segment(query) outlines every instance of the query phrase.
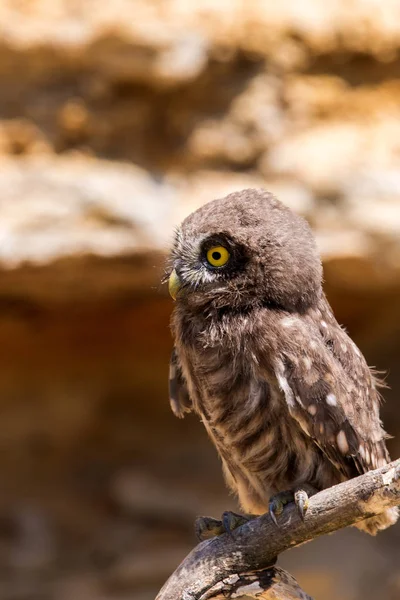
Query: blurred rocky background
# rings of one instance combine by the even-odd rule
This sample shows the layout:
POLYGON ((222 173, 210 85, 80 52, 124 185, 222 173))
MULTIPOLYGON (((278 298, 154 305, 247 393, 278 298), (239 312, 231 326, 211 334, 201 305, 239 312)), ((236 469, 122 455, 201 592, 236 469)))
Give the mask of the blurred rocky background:
MULTIPOLYGON (((0 0, 0 600, 152 600, 162 583, 195 542, 192 523, 197 513, 217 515, 236 504, 224 488, 217 458, 196 417, 176 420, 168 408, 166 379, 171 344, 168 323, 172 304, 160 282, 164 258, 175 224, 201 203, 242 187, 265 186, 309 220, 315 230, 324 260, 327 293, 337 315, 367 355, 369 363, 388 372, 383 413, 393 457, 400 457, 400 1, 396 0, 218 0, 0 0)), ((397 600, 400 596, 399 525, 373 539, 356 531, 344 531, 294 550, 279 559, 308 593, 321 600, 397 600)))

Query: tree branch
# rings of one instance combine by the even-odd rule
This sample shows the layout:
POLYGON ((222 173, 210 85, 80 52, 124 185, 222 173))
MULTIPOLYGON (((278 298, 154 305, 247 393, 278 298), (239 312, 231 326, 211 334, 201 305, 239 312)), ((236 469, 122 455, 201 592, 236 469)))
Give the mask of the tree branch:
MULTIPOLYGON (((250 521, 236 530, 231 535, 225 534, 200 543, 191 552, 171 576, 159 593, 156 600, 207 600, 211 598, 218 598, 218 592, 225 598, 237 598, 244 597, 237 588, 238 578, 259 577, 262 572, 269 573, 270 578, 291 578, 294 591, 296 583, 290 575, 275 567, 271 567, 280 553, 324 534, 330 533, 380 513, 386 509, 400 504, 400 459, 381 468, 322 491, 310 498, 309 507, 303 523, 294 505, 287 506, 279 519, 278 529, 268 514, 250 521)), ((302 595, 260 595, 264 588, 260 587, 253 597, 262 598, 302 598, 302 595)), ((307 597, 297 586, 297 591, 307 597)))

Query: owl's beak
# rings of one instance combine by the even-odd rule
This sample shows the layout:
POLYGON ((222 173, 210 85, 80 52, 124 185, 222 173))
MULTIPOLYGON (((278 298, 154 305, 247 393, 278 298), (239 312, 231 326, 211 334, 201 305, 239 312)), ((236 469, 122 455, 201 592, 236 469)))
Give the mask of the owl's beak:
POLYGON ((172 297, 175 301, 181 285, 181 282, 177 273, 175 269, 174 269, 171 274, 169 278, 168 285, 169 292, 172 297))

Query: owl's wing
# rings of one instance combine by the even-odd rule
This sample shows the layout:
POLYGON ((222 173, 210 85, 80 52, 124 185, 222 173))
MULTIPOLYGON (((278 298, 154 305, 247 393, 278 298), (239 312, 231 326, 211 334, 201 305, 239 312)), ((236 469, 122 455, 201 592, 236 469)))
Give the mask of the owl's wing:
POLYGON ((389 460, 384 440, 386 436, 379 418, 379 397, 372 374, 359 350, 330 314, 330 319, 318 321, 292 317, 292 326, 280 328, 279 345, 275 367, 275 375, 286 400, 289 412, 306 434, 311 437, 333 464, 348 478, 383 465, 389 460))
POLYGON ((174 348, 171 355, 169 371, 169 399, 172 411, 179 418, 183 418, 187 412, 191 412, 192 408, 192 403, 188 392, 186 383, 183 376, 182 371, 175 348, 174 348))

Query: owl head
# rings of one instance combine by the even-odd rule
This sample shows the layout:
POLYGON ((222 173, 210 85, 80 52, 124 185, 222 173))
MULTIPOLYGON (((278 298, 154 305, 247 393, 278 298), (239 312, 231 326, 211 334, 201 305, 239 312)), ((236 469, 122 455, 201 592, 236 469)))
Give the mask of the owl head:
POLYGON ((177 230, 169 264, 169 289, 172 297, 192 310, 221 309, 240 310, 262 305, 280 308, 287 311, 303 311, 318 301, 321 291, 322 270, 321 263, 312 232, 304 219, 294 213, 266 190, 246 189, 208 203, 188 216, 177 230))

